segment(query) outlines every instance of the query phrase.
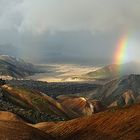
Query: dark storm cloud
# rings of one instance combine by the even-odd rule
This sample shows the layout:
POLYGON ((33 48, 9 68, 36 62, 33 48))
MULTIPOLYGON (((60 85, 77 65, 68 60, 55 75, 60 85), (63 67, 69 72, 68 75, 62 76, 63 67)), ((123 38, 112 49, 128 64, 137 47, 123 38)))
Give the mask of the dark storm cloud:
POLYGON ((132 58, 138 59, 136 52, 139 52, 139 44, 140 18, 140 0, 73 0, 8 0, 0 0, 0 39, 1 53, 19 56, 32 61, 36 62, 40 62, 73 63, 78 63, 87 64, 89 63, 97 65, 98 64, 104 64, 111 63, 114 52, 117 42, 119 38, 125 31, 130 32, 137 32, 135 43, 134 42, 135 46, 131 47, 132 58), (9 48, 7 52, 2 50, 2 46, 9 48), (12 51, 15 53, 10 53, 12 51))

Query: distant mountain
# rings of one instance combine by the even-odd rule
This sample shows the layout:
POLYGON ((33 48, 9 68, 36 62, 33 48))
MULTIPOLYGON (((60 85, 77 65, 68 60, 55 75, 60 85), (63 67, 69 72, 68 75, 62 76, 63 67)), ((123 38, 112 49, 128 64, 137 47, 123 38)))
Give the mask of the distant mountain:
POLYGON ((85 78, 86 80, 86 78, 90 80, 91 79, 98 79, 113 78, 118 76, 122 76, 132 74, 140 74, 140 63, 138 62, 131 62, 123 64, 120 65, 114 64, 103 67, 98 69, 99 70, 92 71, 84 75, 83 74, 83 78, 85 78))
POLYGON ((119 72, 118 74, 119 70, 119 66, 114 64, 113 65, 109 65, 102 68, 99 68, 98 70, 91 72, 88 73, 84 76, 87 77, 90 79, 94 78, 97 79, 104 78, 108 78, 116 76, 118 76, 119 72))
POLYGON ((32 64, 30 63, 28 63, 21 59, 6 55, 0 55, 0 76, 3 78, 22 78, 27 76, 32 75, 36 73, 40 72, 40 70, 32 64))

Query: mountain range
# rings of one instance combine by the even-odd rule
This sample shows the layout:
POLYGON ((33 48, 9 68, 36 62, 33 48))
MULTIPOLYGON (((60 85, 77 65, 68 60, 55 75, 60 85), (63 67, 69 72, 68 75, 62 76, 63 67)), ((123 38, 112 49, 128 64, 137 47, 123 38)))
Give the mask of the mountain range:
POLYGON ((0 55, 0 74, 2 78, 12 79, 13 78, 23 78, 30 75, 34 75, 33 74, 41 72, 41 70, 32 64, 30 63, 28 63, 21 59, 14 57, 6 55, 0 55))
MULTIPOLYGON (((85 91, 79 90, 79 93, 76 93, 76 88, 79 88, 79 83, 72 84, 64 83, 58 84, 54 83, 36 82, 37 89, 31 87, 31 83, 33 86, 33 81, 24 81, 24 80, 16 82, 13 80, 11 85, 9 81, 1 87, 1 102, 0 106, 2 110, 9 111, 9 110, 14 113, 18 114, 30 122, 37 122, 55 120, 67 120, 77 118, 83 116, 90 116, 95 113, 101 112, 107 110, 108 108, 121 107, 129 106, 140 102, 140 75, 129 75, 123 77, 114 79, 103 85, 97 85, 91 84, 85 91), (69 87, 69 93, 65 94, 65 89, 62 88, 65 85, 68 85, 65 87, 69 87), (75 85, 75 89, 71 89, 70 86, 74 87, 72 86, 75 85), (43 92, 46 88, 48 92, 43 92), (90 88, 93 86, 95 88, 90 88), (19 85, 20 82, 20 87, 19 85)), ((81 87, 85 87, 87 85, 83 83, 81 87)))
POLYGON ((0 58, 0 69, 3 75, 12 77, 12 81, 11 79, 6 80, 0 79, 0 130, 1 132, 0 139, 11 139, 11 137, 15 140, 21 139, 58 140, 119 140, 126 140, 124 139, 137 140, 140 136, 140 120, 139 122, 140 114, 140 75, 136 74, 128 74, 119 75, 118 70, 121 68, 117 65, 112 65, 101 68, 93 72, 87 74, 91 79, 94 78, 94 81, 86 80, 88 81, 76 82, 52 83, 21 79, 20 78, 40 71, 39 69, 32 64, 24 62, 23 60, 8 56, 1 55, 0 58))

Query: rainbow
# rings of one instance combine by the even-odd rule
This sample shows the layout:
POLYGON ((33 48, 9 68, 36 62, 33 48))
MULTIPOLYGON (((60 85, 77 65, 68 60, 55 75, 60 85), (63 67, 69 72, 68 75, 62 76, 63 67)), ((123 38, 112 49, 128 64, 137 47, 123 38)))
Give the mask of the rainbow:
POLYGON ((126 53, 128 45, 128 35, 124 34, 126 35, 124 35, 119 39, 116 50, 115 49, 115 53, 113 61, 114 64, 122 64, 125 60, 126 53))

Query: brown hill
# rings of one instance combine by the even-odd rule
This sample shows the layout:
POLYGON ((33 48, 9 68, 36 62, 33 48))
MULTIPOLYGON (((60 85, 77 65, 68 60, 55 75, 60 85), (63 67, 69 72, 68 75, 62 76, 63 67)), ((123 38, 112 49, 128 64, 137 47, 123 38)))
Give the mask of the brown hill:
POLYGON ((3 121, 23 121, 21 118, 14 114, 10 112, 2 111, 0 111, 0 120, 3 121))
POLYGON ((74 118, 79 117, 79 115, 73 111, 71 109, 67 108, 58 102, 54 99, 50 97, 45 94, 40 92, 27 89, 18 87, 16 87, 9 85, 4 85, 0 88, 2 88, 2 98, 4 98, 9 101, 19 105, 23 107, 24 108, 28 108, 32 109, 37 110, 40 112, 47 113, 49 115, 60 116, 65 118, 66 119, 70 119, 74 118))
POLYGON ((79 97, 65 96, 60 96, 59 98, 58 96, 58 101, 62 104, 68 108, 69 108, 81 115, 81 116, 86 115, 92 115, 93 111, 94 111, 94 107, 93 106, 87 99, 83 97, 79 97))
POLYGON ((58 96, 57 98, 60 103, 70 109, 74 111, 75 112, 76 112, 81 116, 89 116, 96 112, 98 112, 102 110, 103 110, 100 101, 95 100, 91 100, 87 98, 82 97, 74 96, 60 95, 62 96, 58 96))
POLYGON ((53 138, 47 134, 37 129, 27 125, 21 122, 4 121, 2 121, 0 120, 0 139, 3 140, 53 140, 53 138))
POLYGON ((105 112, 99 113, 89 117, 85 117, 69 121, 54 123, 40 123, 35 125, 35 127, 40 129, 62 140, 127 140, 138 140, 140 137, 140 104, 137 104, 130 107, 123 108, 121 109, 117 109, 113 108, 105 112))

